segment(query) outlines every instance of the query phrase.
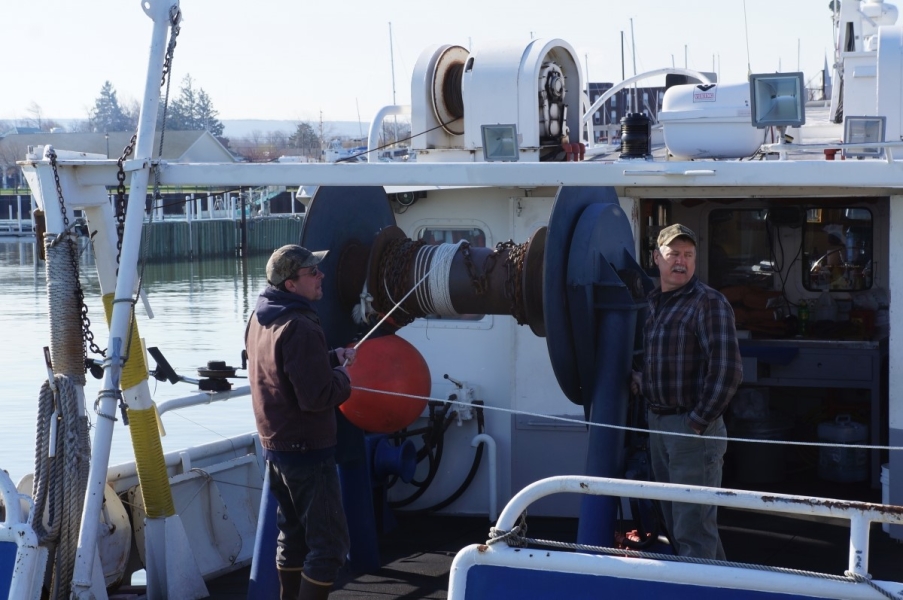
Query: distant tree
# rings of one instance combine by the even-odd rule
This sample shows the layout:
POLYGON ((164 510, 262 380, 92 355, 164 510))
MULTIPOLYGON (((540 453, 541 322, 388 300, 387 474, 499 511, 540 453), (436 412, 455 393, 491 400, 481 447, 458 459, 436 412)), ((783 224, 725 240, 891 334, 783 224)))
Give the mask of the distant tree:
POLYGON ((322 141, 319 135, 312 125, 308 122, 302 122, 297 125, 296 131, 291 136, 288 141, 289 147, 299 149, 302 155, 311 158, 319 158, 322 146, 322 141))
POLYGON ((44 132, 44 127, 43 110, 40 105, 33 101, 32 101, 27 109, 27 113, 31 116, 26 121, 27 125, 38 129, 44 132))
POLYGON ((14 125, 9 121, 4 120, 0 120, 0 136, 13 129, 14 125))
POLYGON ((223 136, 224 126, 218 118, 218 112, 213 107, 212 101, 207 93, 201 88, 198 93, 197 112, 197 116, 198 124, 203 126, 197 128, 205 130, 217 137, 223 136))
POLYGON ((405 143, 411 134, 411 126, 409 122, 403 121, 397 122, 386 120, 383 124, 379 142, 381 146, 396 143, 396 142, 405 143))
POLYGON ((92 130, 96 132, 111 132, 128 131, 136 128, 137 120, 133 124, 120 105, 115 90, 109 80, 103 84, 99 97, 95 101, 94 107, 90 112, 90 121, 92 130))
POLYGON ((218 137, 222 136, 225 127, 218 118, 218 112, 214 109, 212 101, 207 93, 201 88, 195 89, 190 75, 186 75, 182 82, 179 97, 171 102, 168 108, 166 128, 174 130, 205 130, 218 137))

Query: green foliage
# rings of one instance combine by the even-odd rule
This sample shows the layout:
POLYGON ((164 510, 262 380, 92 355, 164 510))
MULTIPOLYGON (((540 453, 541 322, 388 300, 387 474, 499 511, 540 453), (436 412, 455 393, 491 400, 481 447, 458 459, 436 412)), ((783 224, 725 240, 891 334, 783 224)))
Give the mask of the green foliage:
POLYGON ((310 123, 301 121, 298 125, 296 130, 289 139, 288 143, 289 147, 300 149, 302 155, 310 157, 318 157, 321 149, 321 141, 319 136, 310 123))
POLYGON ((95 101, 94 107, 90 112, 89 124, 92 131, 99 132, 130 131, 137 128, 137 115, 132 118, 123 110, 118 101, 116 92, 111 83, 107 80, 103 85, 99 96, 95 101))
POLYGON ((218 137, 222 136, 225 127, 218 118, 218 112, 214 109, 212 101, 207 93, 201 88, 195 89, 190 75, 186 75, 182 82, 179 97, 171 101, 167 111, 166 120, 167 118, 166 128, 172 130, 205 130, 218 137))

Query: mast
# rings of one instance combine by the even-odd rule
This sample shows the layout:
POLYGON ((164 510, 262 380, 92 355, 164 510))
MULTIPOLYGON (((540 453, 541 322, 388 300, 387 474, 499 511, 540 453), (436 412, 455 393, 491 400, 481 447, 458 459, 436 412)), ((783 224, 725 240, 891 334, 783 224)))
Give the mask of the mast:
MULTIPOLYGON (((392 103, 394 107, 396 104, 396 86, 395 81, 394 58, 394 54, 392 34, 392 25, 389 21, 389 31, 390 53, 390 59, 392 79, 392 94, 393 98, 392 103)), ((394 142, 397 142, 398 138, 397 120, 397 116, 394 116, 394 142)))

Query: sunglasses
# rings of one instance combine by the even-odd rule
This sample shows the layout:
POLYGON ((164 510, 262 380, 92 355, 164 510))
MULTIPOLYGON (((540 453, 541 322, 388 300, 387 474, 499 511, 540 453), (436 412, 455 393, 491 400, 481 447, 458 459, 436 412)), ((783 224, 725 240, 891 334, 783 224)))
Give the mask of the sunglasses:
POLYGON ((318 267, 319 266, 314 266, 309 268, 307 272, 304 274, 311 276, 311 277, 315 277, 319 276, 322 272, 318 267))

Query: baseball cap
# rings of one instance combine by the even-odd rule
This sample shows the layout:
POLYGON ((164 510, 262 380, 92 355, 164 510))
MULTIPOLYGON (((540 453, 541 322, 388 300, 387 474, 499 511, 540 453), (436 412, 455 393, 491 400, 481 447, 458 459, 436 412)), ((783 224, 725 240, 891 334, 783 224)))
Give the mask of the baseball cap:
POLYGON ((266 267, 266 274, 268 283, 273 286, 277 286, 294 277, 299 269, 307 267, 312 267, 320 263, 328 255, 328 250, 313 252, 299 245, 285 245, 274 251, 268 261, 266 267))
POLYGON ((698 245, 696 236, 694 232, 686 226, 679 224, 673 224, 661 230, 657 240, 657 246, 660 248, 668 245, 677 238, 683 236, 687 237, 692 241, 694 245, 698 245))

